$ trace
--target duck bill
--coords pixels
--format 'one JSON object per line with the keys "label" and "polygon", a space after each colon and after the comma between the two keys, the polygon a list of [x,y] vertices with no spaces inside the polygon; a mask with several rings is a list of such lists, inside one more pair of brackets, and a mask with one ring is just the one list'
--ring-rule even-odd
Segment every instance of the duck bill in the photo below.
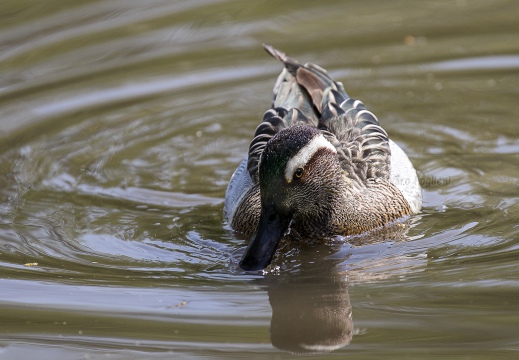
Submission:
{"label": "duck bill", "polygon": [[253,237],[249,244],[245,254],[239,265],[243,270],[248,271],[262,270],[269,265],[276,250],[280,240],[286,232],[290,223],[290,217],[281,214],[275,210],[273,206],[262,207],[260,219],[256,233]]}

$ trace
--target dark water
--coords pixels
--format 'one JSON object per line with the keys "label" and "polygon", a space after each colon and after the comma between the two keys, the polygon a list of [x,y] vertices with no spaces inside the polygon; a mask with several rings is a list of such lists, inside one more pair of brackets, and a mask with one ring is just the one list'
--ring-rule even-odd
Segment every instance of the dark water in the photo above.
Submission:
{"label": "dark water", "polygon": [[[255,2],[233,1],[6,1],[0,3],[0,359],[263,359],[285,359],[298,357],[290,352],[322,352],[312,358],[399,359],[505,359],[519,356],[519,187],[518,182],[519,150],[519,3],[512,1],[322,1]],[[247,150],[253,131],[270,103],[272,86],[281,67],[261,49],[261,42],[270,43],[302,61],[313,61],[324,67],[379,117],[390,136],[404,148],[417,168],[424,188],[424,211],[413,219],[405,235],[363,245],[358,243],[301,247],[285,244],[274,270],[264,275],[246,275],[235,268],[246,244],[222,223],[222,206],[227,181]]]}

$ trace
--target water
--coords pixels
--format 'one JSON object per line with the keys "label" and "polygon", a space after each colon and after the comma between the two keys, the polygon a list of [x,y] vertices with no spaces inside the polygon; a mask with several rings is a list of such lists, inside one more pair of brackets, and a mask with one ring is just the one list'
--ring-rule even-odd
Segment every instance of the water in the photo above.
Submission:
{"label": "water", "polygon": [[[139,1],[74,1],[23,2],[7,0],[0,5],[0,359],[82,359],[247,358],[292,359],[302,352],[320,352],[312,358],[401,359],[458,358],[462,359],[515,358],[519,349],[518,210],[519,122],[519,74],[518,5],[513,1],[341,2]],[[424,187],[424,209],[399,234],[366,244],[352,243],[301,247],[286,243],[275,262],[279,267],[264,275],[245,274],[235,268],[246,243],[222,223],[223,197],[228,179],[245,154],[254,130],[270,102],[272,86],[281,67],[261,49],[261,42],[270,43],[302,61],[313,61],[324,67],[380,118],[387,132],[410,155]]]}

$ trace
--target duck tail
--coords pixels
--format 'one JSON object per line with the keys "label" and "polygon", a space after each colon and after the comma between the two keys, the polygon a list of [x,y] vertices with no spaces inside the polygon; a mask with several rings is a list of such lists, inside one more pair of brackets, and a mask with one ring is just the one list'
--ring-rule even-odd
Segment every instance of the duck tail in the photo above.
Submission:
{"label": "duck tail", "polygon": [[298,61],[289,57],[284,53],[267,44],[263,44],[264,49],[273,57],[283,63],[285,68],[279,76],[274,89],[274,96],[273,107],[283,107],[287,109],[294,108],[299,108],[302,112],[316,121],[315,127],[322,116],[323,111],[329,97],[325,95],[325,92],[333,91],[336,98],[346,99],[349,98],[344,89],[341,83],[334,81],[328,74],[326,70],[317,65],[310,63],[302,64]]}

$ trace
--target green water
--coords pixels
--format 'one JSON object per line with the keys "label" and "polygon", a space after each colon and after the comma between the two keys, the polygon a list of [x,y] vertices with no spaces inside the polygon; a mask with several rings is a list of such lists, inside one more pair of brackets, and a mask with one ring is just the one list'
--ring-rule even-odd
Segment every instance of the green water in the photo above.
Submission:
{"label": "green water", "polygon": [[[322,353],[313,359],[513,359],[519,355],[519,225],[519,120],[519,3],[512,1],[283,1],[45,1],[3,1],[0,5],[0,359],[294,359],[302,345]],[[265,41],[301,60],[319,63],[377,115],[387,132],[407,153],[417,169],[424,188],[424,207],[402,239],[389,239],[369,245],[351,244],[299,248],[287,245],[278,259],[280,270],[264,275],[249,275],[235,269],[245,245],[222,221],[223,198],[228,180],[246,152],[255,128],[270,103],[273,84],[281,67],[260,48]]]}

